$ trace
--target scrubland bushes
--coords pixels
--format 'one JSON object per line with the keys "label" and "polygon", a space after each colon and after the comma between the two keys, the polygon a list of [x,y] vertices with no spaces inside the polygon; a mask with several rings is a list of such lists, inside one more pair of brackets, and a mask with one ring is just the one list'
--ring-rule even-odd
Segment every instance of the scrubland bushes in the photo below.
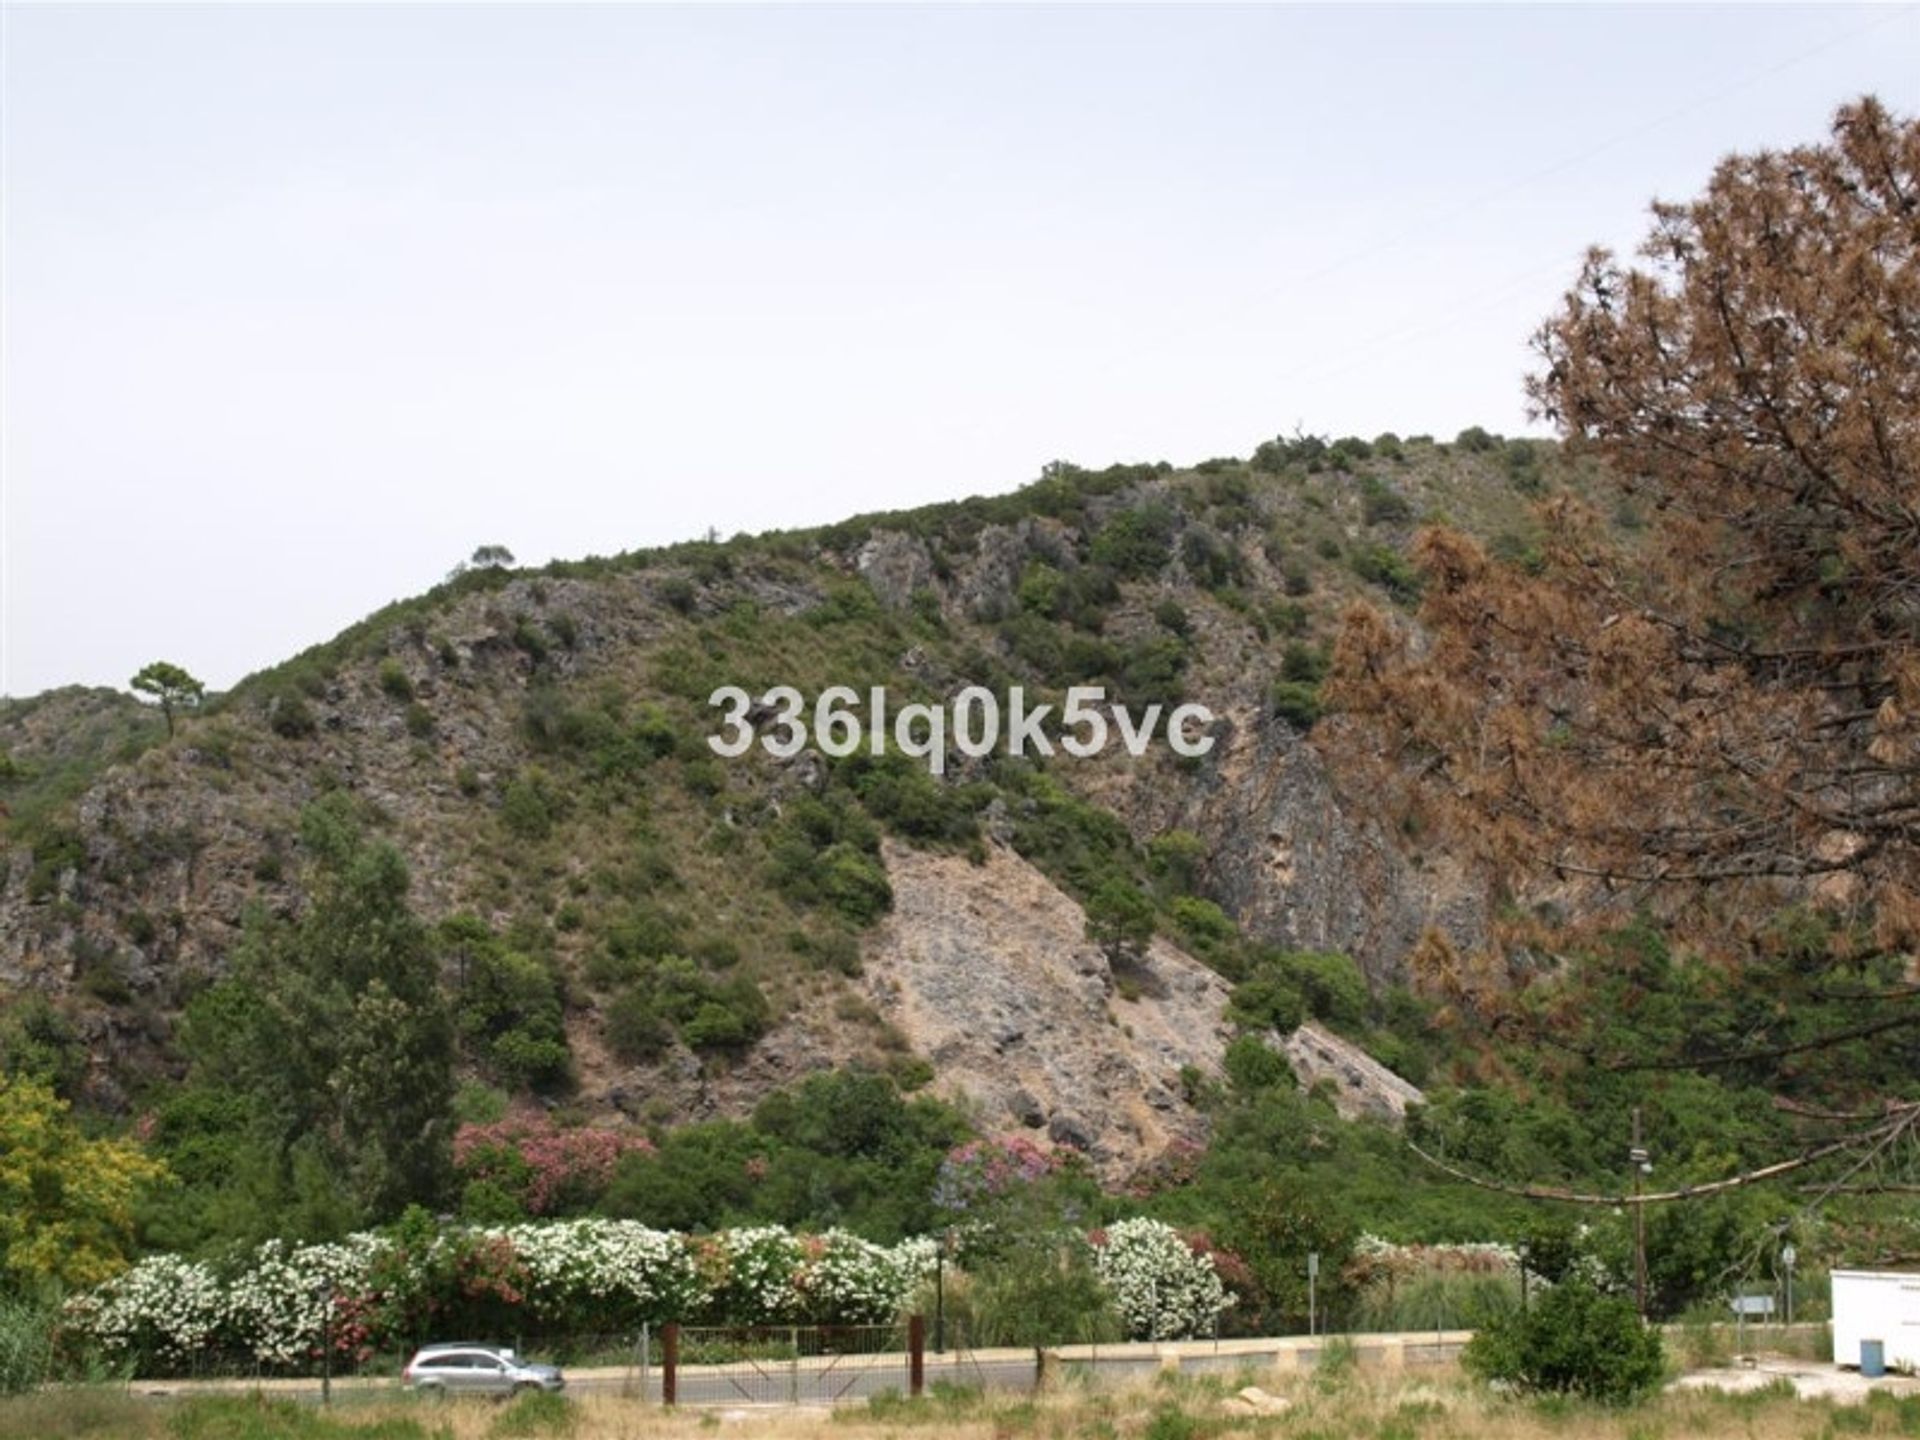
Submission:
{"label": "scrubland bushes", "polygon": [[1541,1294],[1528,1308],[1490,1316],[1463,1353],[1462,1363],[1472,1374],[1526,1391],[1572,1394],[1590,1400],[1617,1404],[1634,1400],[1658,1387],[1664,1371],[1664,1350],[1659,1332],[1644,1325],[1629,1298],[1602,1293],[1583,1280],[1570,1280]]}

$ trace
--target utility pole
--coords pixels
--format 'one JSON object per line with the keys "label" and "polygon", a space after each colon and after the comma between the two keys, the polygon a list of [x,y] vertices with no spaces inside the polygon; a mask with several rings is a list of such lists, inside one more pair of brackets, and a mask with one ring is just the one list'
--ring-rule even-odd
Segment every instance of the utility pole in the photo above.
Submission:
{"label": "utility pole", "polygon": [[1635,1283],[1637,1308],[1643,1323],[1647,1316],[1647,1280],[1644,1206],[1641,1202],[1643,1175],[1651,1169],[1648,1153],[1642,1144],[1642,1109],[1637,1105],[1632,1111],[1632,1137],[1629,1155],[1632,1183],[1635,1238]]}
{"label": "utility pole", "polygon": [[1312,1338],[1317,1335],[1317,1280],[1320,1256],[1317,1252],[1309,1252],[1307,1259],[1307,1267],[1309,1287],[1309,1334]]}

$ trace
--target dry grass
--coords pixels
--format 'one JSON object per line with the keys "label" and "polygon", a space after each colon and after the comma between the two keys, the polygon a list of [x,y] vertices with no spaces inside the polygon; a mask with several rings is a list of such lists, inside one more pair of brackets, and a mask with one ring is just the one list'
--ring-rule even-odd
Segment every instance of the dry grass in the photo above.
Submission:
{"label": "dry grass", "polygon": [[[1285,1377],[1249,1374],[1234,1377],[1172,1378],[1124,1389],[1092,1391],[1070,1383],[1042,1398],[948,1391],[911,1403],[893,1396],[839,1410],[684,1410],[674,1414],[607,1394],[582,1394],[561,1403],[542,1396],[512,1405],[477,1402],[443,1404],[386,1398],[343,1405],[324,1416],[311,1406],[237,1398],[164,1401],[107,1390],[52,1391],[0,1402],[0,1436],[53,1440],[103,1436],[118,1440],[508,1440],[551,1436],[566,1440],[693,1440],[717,1429],[741,1440],[1084,1440],[1209,1440],[1239,1434],[1318,1440],[1697,1440],[1819,1440],[1838,1435],[1920,1436],[1920,1395],[1899,1401],[1885,1394],[1853,1408],[1796,1399],[1783,1385],[1743,1396],[1674,1391],[1633,1409],[1609,1410],[1562,1402],[1502,1399],[1453,1376],[1425,1379],[1365,1375]],[[1289,1403],[1280,1414],[1254,1414],[1231,1398],[1239,1386],[1255,1382]]]}

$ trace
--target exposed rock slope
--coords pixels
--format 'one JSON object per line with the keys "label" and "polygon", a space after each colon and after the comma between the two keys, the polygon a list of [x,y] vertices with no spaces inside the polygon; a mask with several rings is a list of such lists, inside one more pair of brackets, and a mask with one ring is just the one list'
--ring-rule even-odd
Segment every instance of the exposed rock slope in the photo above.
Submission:
{"label": "exposed rock slope", "polygon": [[1106,956],[1085,938],[1082,908],[1019,856],[995,845],[982,863],[889,845],[885,853],[895,896],[893,912],[868,938],[866,984],[878,1008],[934,1066],[940,1091],[971,1106],[990,1130],[1026,1129],[1083,1150],[1109,1174],[1130,1170],[1177,1138],[1199,1139],[1203,1123],[1183,1097],[1182,1069],[1217,1076],[1228,1031],[1222,1017],[1230,989],[1220,976],[1159,938],[1118,983]]}

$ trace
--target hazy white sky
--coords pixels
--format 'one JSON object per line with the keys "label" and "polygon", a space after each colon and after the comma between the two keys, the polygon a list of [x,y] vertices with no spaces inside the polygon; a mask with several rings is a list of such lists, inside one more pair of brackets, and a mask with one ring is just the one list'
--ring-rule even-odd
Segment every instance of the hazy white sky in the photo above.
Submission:
{"label": "hazy white sky", "polygon": [[1086,463],[1235,454],[1297,424],[1326,434],[1521,429],[1525,341],[1591,242],[1631,243],[1651,196],[1688,197],[1725,151],[1818,138],[1837,103],[1870,90],[1905,112],[1920,108],[1920,12],[1913,8],[1265,8],[7,7],[4,12],[4,502],[0,695],[76,681],[121,685],[144,661],[166,656],[222,687],[435,580],[479,542],[504,542],[526,563],[1010,489],[1055,457]]}

